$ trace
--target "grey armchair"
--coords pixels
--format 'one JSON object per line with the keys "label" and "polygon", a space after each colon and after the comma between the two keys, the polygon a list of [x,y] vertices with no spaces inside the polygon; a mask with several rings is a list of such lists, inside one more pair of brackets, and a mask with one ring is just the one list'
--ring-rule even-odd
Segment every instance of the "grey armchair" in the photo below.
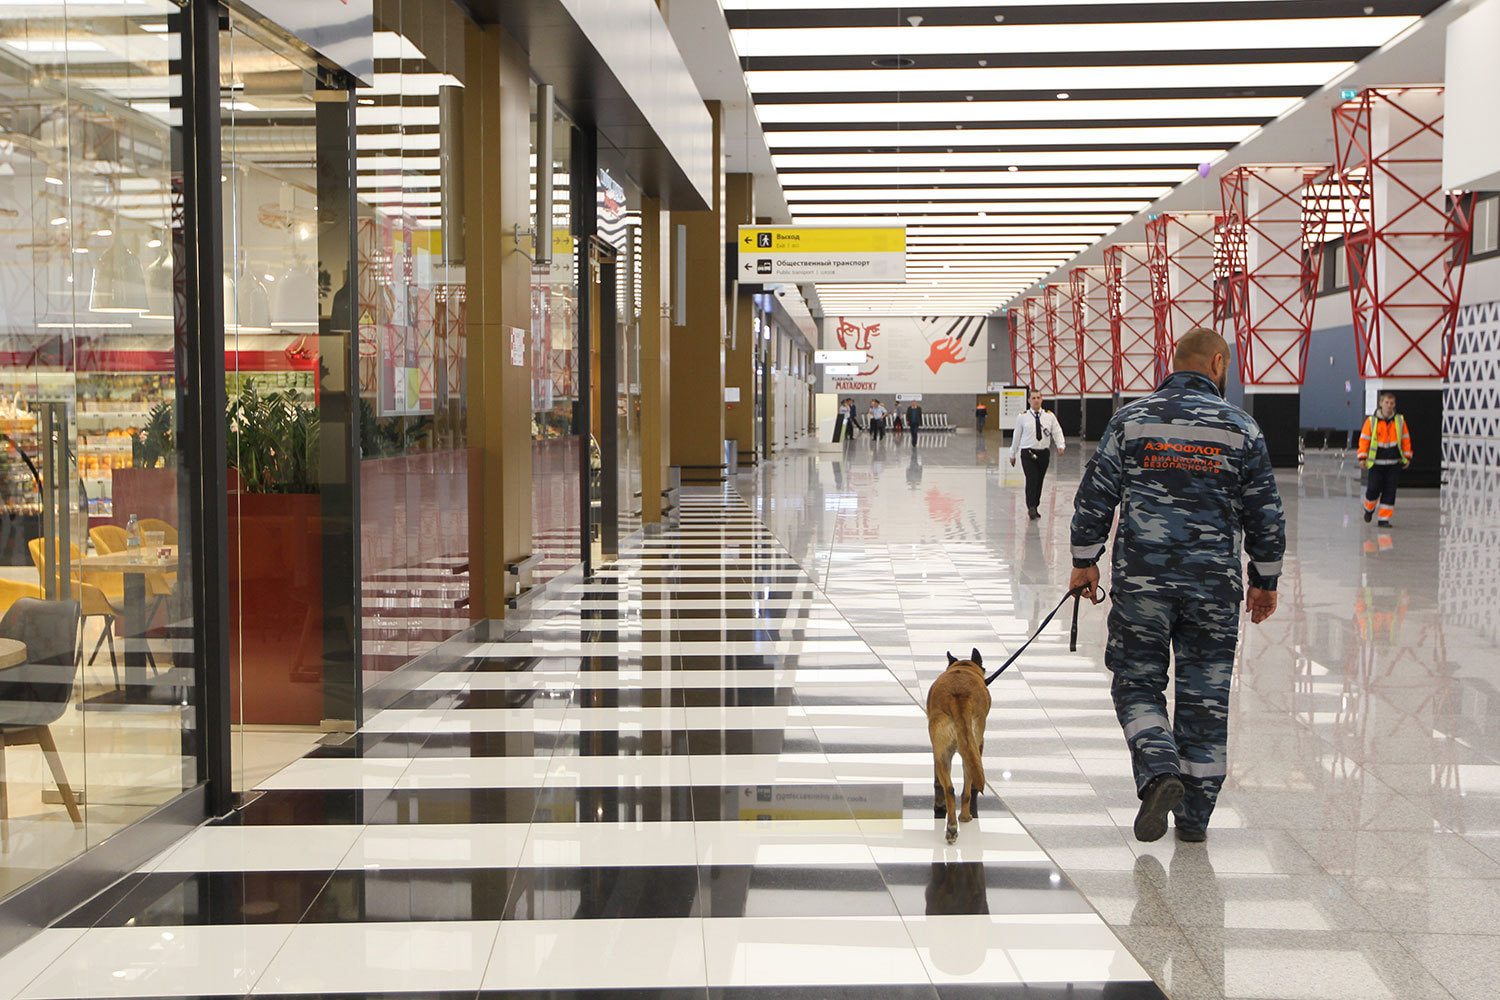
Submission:
{"label": "grey armchair", "polygon": [[9,819],[4,750],[11,746],[36,745],[42,750],[57,785],[63,802],[75,826],[83,823],[77,800],[67,780],[50,727],[64,712],[70,702],[78,668],[75,653],[81,606],[74,600],[50,601],[20,597],[0,620],[0,637],[19,640],[27,646],[26,662],[0,670],[0,824]]}

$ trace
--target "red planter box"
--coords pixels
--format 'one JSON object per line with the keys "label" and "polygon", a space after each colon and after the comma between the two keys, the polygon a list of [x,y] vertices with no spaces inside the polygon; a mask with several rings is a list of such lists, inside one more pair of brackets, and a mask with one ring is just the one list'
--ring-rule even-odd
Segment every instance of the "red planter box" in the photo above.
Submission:
{"label": "red planter box", "polygon": [[323,718],[323,658],[321,497],[316,494],[250,494],[230,492],[229,501],[229,578],[231,613],[231,679],[232,721],[250,724],[319,725]]}

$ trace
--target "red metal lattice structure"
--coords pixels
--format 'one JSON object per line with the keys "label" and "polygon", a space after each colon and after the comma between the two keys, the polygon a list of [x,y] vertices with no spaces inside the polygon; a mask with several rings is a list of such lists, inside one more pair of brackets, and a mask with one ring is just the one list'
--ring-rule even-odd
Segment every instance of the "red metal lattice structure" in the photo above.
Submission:
{"label": "red metal lattice structure", "polygon": [[1329,175],[1328,165],[1260,164],[1236,166],[1221,177],[1221,193],[1224,210],[1220,258],[1228,273],[1229,309],[1234,325],[1239,380],[1244,385],[1301,385],[1304,380],[1322,255],[1320,246],[1326,212],[1308,208],[1308,193]]}
{"label": "red metal lattice structure", "polygon": [[1106,267],[1097,265],[1072,268],[1070,275],[1072,324],[1079,346],[1080,391],[1083,396],[1110,396],[1117,386],[1114,347],[1111,331],[1107,271]]}
{"label": "red metal lattice structure", "polygon": [[1139,395],[1153,391],[1156,386],[1155,370],[1157,357],[1155,323],[1147,249],[1145,243],[1117,243],[1104,250],[1109,314],[1114,365],[1114,384],[1123,395]]}
{"label": "red metal lattice structure", "polygon": [[1073,321],[1072,294],[1071,284],[1053,283],[1044,287],[1044,305],[1054,365],[1053,391],[1056,396],[1074,398],[1080,397],[1082,348],[1080,336]]}
{"label": "red metal lattice structure", "polygon": [[1190,330],[1201,327],[1214,328],[1222,311],[1216,275],[1216,236],[1223,223],[1222,215],[1211,212],[1161,213],[1147,223],[1146,228],[1155,328],[1155,377],[1158,382],[1171,371],[1173,353],[1178,339]]}
{"label": "red metal lattice structure", "polygon": [[1045,307],[1041,296],[1029,296],[1023,300],[1023,318],[1027,347],[1029,388],[1052,394],[1054,385],[1054,370],[1052,359],[1051,345],[1048,340],[1045,325]]}
{"label": "red metal lattice structure", "polygon": [[1025,335],[1023,311],[1021,307],[1015,306],[1006,311],[1011,335],[1011,361],[1012,383],[1018,385],[1028,384],[1030,369],[1024,342]]}
{"label": "red metal lattice structure", "polygon": [[1369,88],[1334,109],[1335,177],[1339,186],[1354,325],[1363,378],[1413,377],[1446,378],[1472,231],[1472,196],[1451,196],[1442,188],[1443,87]]}

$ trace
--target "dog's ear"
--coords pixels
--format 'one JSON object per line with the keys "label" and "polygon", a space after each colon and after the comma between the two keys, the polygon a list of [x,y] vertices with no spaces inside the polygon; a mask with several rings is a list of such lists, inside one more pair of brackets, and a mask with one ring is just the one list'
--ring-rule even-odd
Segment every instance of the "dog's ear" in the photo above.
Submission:
{"label": "dog's ear", "polygon": [[958,662],[957,658],[952,655],[951,651],[946,653],[948,665],[952,665],[953,663]]}
{"label": "dog's ear", "polygon": [[970,660],[977,665],[982,665],[982,658],[980,652],[977,648],[972,648]]}

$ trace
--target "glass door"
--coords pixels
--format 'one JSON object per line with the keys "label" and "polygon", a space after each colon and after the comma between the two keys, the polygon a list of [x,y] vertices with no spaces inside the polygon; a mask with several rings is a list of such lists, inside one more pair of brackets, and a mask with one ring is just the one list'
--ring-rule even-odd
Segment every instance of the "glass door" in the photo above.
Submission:
{"label": "glass door", "polygon": [[8,5],[0,15],[0,112],[6,125],[0,158],[0,351],[0,757],[0,897],[113,835],[195,784],[201,742],[192,706],[202,674],[195,656],[191,599],[177,571],[190,565],[190,509],[180,501],[178,434],[182,414],[183,250],[192,235],[183,230],[178,7],[166,0]]}

